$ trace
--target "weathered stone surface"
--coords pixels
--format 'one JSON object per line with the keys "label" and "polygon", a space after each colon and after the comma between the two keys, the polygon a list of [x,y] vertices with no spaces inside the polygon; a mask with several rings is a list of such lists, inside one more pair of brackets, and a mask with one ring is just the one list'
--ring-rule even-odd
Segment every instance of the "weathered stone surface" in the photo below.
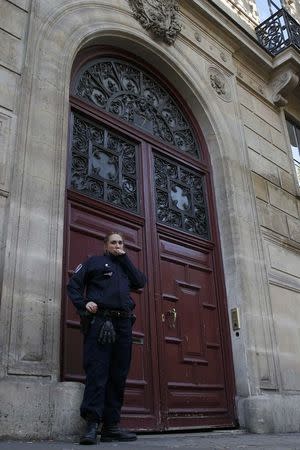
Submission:
{"label": "weathered stone surface", "polygon": [[270,268],[275,270],[300,279],[300,266],[299,261],[300,253],[292,250],[292,248],[288,249],[280,246],[279,242],[277,243],[269,242],[267,246],[268,250]]}
{"label": "weathered stone surface", "polygon": [[286,153],[289,149],[288,144],[284,135],[283,130],[281,130],[279,131],[273,128],[271,128],[271,140],[274,146],[275,146],[281,150]]}
{"label": "weathered stone surface", "polygon": [[[0,383],[1,409],[1,417],[0,434],[1,438],[13,436],[17,439],[23,438],[27,439],[36,438],[45,438],[50,435],[48,431],[50,420],[50,415],[49,400],[45,402],[46,397],[49,399],[50,389],[50,383],[42,380],[37,380],[34,382],[18,380],[16,381],[2,379]],[[16,409],[16,401],[18,401],[18,406]]]}
{"label": "weathered stone surface", "polygon": [[[70,382],[64,383],[50,382],[50,379],[20,380],[2,379],[0,383],[0,395],[1,399],[0,414],[1,419],[0,424],[0,438],[4,439],[12,436],[16,439],[36,439],[57,438],[63,436],[78,436],[83,429],[83,422],[80,418],[79,409],[84,387],[83,384]],[[18,408],[14,407],[17,400]]]}
{"label": "weathered stone surface", "polygon": [[0,106],[12,111],[15,109],[16,101],[17,89],[17,85],[19,80],[19,76],[5,68],[0,66]]}
{"label": "weathered stone surface", "polygon": [[266,158],[273,162],[280,167],[287,171],[291,170],[290,169],[290,165],[288,157],[285,152],[281,150],[276,146],[269,142],[264,139],[260,139],[260,150],[262,155]]}
{"label": "weathered stone surface", "polygon": [[298,395],[293,396],[289,395],[284,396],[274,393],[270,394],[264,393],[264,394],[247,398],[240,401],[240,408],[243,408],[246,419],[246,424],[248,431],[255,433],[282,433],[287,432],[284,430],[290,430],[290,432],[300,432],[300,399]]}
{"label": "weathered stone surface", "polygon": [[249,148],[260,154],[260,142],[259,135],[254,131],[246,126],[245,125],[244,130],[245,134],[246,142]]}
{"label": "weathered stone surface", "polygon": [[239,99],[240,103],[248,109],[248,110],[253,112],[264,121],[280,132],[282,131],[282,125],[280,117],[277,112],[273,111],[275,110],[257,97],[250,91],[244,88],[243,86],[239,85],[238,88],[239,95]]}
{"label": "weathered stone surface", "polygon": [[265,120],[261,118],[251,111],[244,107],[242,107],[242,116],[245,126],[246,126],[270,143],[272,139],[271,134],[271,130],[269,126],[266,126],[266,124]]}
{"label": "weathered stone surface", "polygon": [[286,218],[285,214],[279,210],[274,208],[270,205],[268,206],[263,202],[261,200],[257,200],[258,211],[258,215],[261,225],[270,230],[278,233],[284,236],[288,237],[289,235]]}
{"label": "weathered stone surface", "polygon": [[[284,390],[291,391],[300,391],[300,352],[299,341],[300,337],[299,330],[300,312],[298,306],[300,299],[300,291],[299,292],[278,286],[271,285],[270,289],[272,301],[272,308],[274,321],[280,368],[282,380],[282,386]],[[300,255],[291,257],[290,264],[282,265],[282,260],[286,255],[281,254],[281,261],[274,262],[280,271],[285,270],[289,272],[291,268],[295,272],[294,264],[300,265]],[[300,270],[298,269],[297,277],[300,289]]]}
{"label": "weathered stone surface", "polygon": [[1,2],[0,27],[2,30],[7,31],[14,36],[20,39],[24,39],[27,23],[27,12],[17,7],[11,2],[5,1]]}
{"label": "weathered stone surface", "polygon": [[50,434],[53,438],[62,437],[67,435],[76,436],[81,434],[85,427],[85,422],[80,417],[79,411],[84,389],[84,385],[81,383],[67,382],[62,382],[58,383],[54,383],[51,388],[52,407],[51,418],[52,422],[49,424],[51,428]]}
{"label": "weathered stone surface", "polygon": [[23,60],[23,42],[19,39],[4,31],[0,29],[0,60],[3,66],[4,64],[8,68],[20,74],[22,66]]}
{"label": "weathered stone surface", "polygon": [[261,177],[253,173],[252,176],[256,197],[266,202],[268,202],[268,195],[267,182]]}
{"label": "weathered stone surface", "polygon": [[11,3],[25,10],[25,11],[29,11],[30,6],[32,2],[32,0],[10,0]]}
{"label": "weathered stone surface", "polygon": [[296,186],[296,178],[293,174],[286,172],[286,171],[279,168],[278,170],[280,179],[280,184],[282,188],[290,193],[295,196],[297,195]]}
{"label": "weathered stone surface", "polygon": [[281,210],[293,216],[298,217],[298,212],[297,205],[295,197],[287,193],[281,189],[271,184],[268,185],[268,186],[270,201],[271,204]]}
{"label": "weathered stone surface", "polygon": [[[257,116],[252,112],[245,108],[242,108],[242,113],[244,121],[246,138],[247,138],[247,143],[251,148],[279,166],[288,172],[289,172],[290,168],[289,160],[286,154],[286,145],[283,133],[268,125],[265,120]],[[285,151],[281,150],[285,148]]]}
{"label": "weathered stone surface", "polygon": [[299,218],[298,220],[291,217],[287,217],[287,222],[290,235],[291,239],[295,241],[300,242],[300,222]]}
{"label": "weathered stone surface", "polygon": [[250,164],[252,171],[274,184],[279,186],[280,182],[278,172],[278,168],[275,164],[259,154],[249,149],[249,154]]}
{"label": "weathered stone surface", "polygon": [[11,165],[12,157],[14,149],[13,147],[15,138],[16,126],[16,117],[12,114],[2,108],[0,108],[0,169],[0,189],[8,193],[10,187]]}

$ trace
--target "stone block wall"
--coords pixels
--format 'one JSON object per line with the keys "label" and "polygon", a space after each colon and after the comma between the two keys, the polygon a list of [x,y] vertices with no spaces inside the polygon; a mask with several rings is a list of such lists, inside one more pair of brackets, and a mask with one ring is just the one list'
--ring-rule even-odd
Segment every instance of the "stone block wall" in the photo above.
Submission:
{"label": "stone block wall", "polygon": [[259,19],[256,5],[255,0],[220,0],[224,5],[243,21],[249,25],[253,28],[259,23]]}
{"label": "stone block wall", "polygon": [[[244,87],[239,85],[239,96],[241,104],[241,110],[249,156],[249,164],[251,169],[253,185],[256,197],[258,219],[261,229],[265,258],[270,290],[270,305],[276,345],[277,361],[277,390],[286,393],[300,394],[300,358],[299,349],[300,331],[299,327],[300,309],[300,202],[298,185],[291,155],[291,150],[285,120],[285,113]],[[300,111],[293,110],[294,118],[300,120]]]}
{"label": "stone block wall", "polygon": [[1,63],[0,68],[0,280],[2,286],[3,266],[4,256],[6,245],[6,231],[7,225],[8,207],[10,200],[10,182],[12,174],[13,161],[16,156],[14,151],[15,149],[17,129],[18,103],[20,88],[20,84],[23,71],[26,52],[28,26],[31,3],[31,0],[11,0],[13,1],[2,0],[0,4],[0,59]]}

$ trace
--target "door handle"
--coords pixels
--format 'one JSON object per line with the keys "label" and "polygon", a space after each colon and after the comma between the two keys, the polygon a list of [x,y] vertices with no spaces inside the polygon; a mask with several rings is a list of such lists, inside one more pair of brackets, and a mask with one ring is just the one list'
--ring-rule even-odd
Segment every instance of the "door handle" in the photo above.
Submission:
{"label": "door handle", "polygon": [[177,312],[175,308],[175,307],[172,308],[165,314],[170,318],[169,325],[170,328],[175,328],[177,317]]}

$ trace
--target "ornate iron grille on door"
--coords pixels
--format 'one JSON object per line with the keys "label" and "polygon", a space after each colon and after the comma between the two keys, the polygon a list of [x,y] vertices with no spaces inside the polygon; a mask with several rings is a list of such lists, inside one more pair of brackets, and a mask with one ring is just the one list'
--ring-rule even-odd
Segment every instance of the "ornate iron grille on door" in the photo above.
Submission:
{"label": "ornate iron grille on door", "polygon": [[136,154],[136,144],[112,132],[111,130],[84,118],[77,113],[73,113],[72,158],[70,180],[70,185],[75,189],[98,200],[102,200],[133,212],[139,212],[139,207],[137,187]]}
{"label": "ornate iron grille on door", "polygon": [[198,235],[205,239],[209,239],[210,235],[207,209],[205,197],[206,197],[204,176],[182,165],[165,158],[154,155],[154,169],[156,198],[157,218],[158,222],[168,225],[183,231]]}
{"label": "ornate iron grille on door", "polygon": [[88,63],[80,70],[72,91],[73,95],[83,98],[97,107],[115,115],[153,135],[162,141],[175,146],[178,150],[198,159],[201,157],[201,151],[188,121],[184,116],[179,105],[175,103],[169,93],[164,89],[149,75],[136,67],[125,61],[109,58],[102,58]]}

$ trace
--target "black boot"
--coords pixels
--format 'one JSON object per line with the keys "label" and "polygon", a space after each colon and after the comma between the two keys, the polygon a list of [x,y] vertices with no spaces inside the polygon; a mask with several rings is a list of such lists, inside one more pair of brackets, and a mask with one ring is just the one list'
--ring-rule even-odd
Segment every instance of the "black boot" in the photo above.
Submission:
{"label": "black boot", "polygon": [[85,434],[80,438],[80,445],[92,445],[97,443],[97,434],[98,424],[97,422],[87,421]]}
{"label": "black boot", "polygon": [[137,438],[136,434],[127,430],[123,429],[120,428],[118,424],[113,424],[115,425],[103,425],[101,432],[101,442],[126,441],[135,441]]}

